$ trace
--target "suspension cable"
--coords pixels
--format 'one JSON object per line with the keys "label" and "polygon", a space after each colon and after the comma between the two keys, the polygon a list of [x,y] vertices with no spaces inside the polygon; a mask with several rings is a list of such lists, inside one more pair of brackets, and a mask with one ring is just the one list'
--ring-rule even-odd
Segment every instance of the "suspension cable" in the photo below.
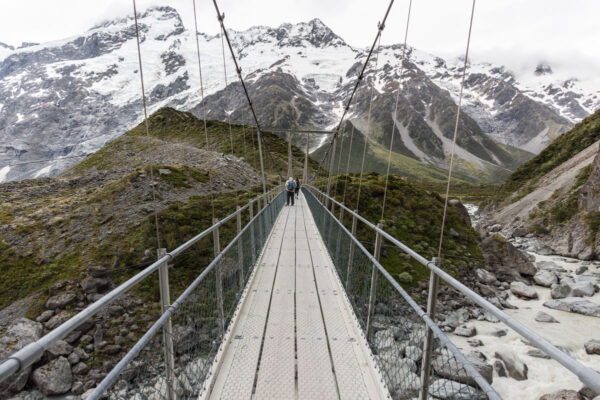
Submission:
{"label": "suspension cable", "polygon": [[226,107],[225,113],[227,114],[226,119],[228,124],[230,141],[231,149],[231,154],[234,155],[233,139],[232,132],[231,121],[229,111],[228,109],[230,105],[230,90],[228,90],[227,70],[225,52],[224,40],[224,36],[225,35],[221,34],[222,56],[223,61],[224,83],[224,95],[226,99],[225,105]]}
{"label": "suspension cable", "polygon": [[196,0],[192,0],[193,2],[193,10],[195,30],[196,48],[197,52],[198,66],[200,82],[201,100],[201,106],[203,115],[204,129],[207,150],[209,145],[207,127],[206,106],[204,102],[204,98],[203,77],[202,73],[201,60],[198,35],[199,35],[197,21],[196,4]]}
{"label": "suspension cable", "polygon": [[[371,85],[368,114],[367,121],[367,131],[364,139],[365,141],[362,158],[361,169],[359,179],[359,184],[357,196],[357,200],[356,209],[359,209],[359,204],[361,192],[363,174],[366,155],[371,127],[372,104],[374,96],[375,88],[375,83],[378,64],[378,59],[380,54],[380,50],[381,45],[379,40],[375,61],[374,70],[375,75],[373,78],[374,80]],[[379,39],[382,37],[380,35]]]}
{"label": "suspension cable", "polygon": [[449,170],[443,213],[440,236],[438,251],[438,258],[441,258],[441,254],[444,235],[444,231],[447,212],[448,200],[450,189],[454,158],[459,122],[466,73],[468,62],[469,51],[472,29],[476,0],[473,0],[467,42],[460,90],[455,124]]}
{"label": "suspension cable", "polygon": [[351,93],[348,101],[344,109],[341,117],[335,132],[332,136],[332,141],[321,162],[319,165],[321,165],[330,150],[333,143],[341,128],[343,122],[345,118],[356,92],[361,82],[364,77],[364,73],[374,50],[385,27],[385,24],[391,10],[394,0],[390,0],[383,19],[378,25],[378,30],[374,40],[370,48],[366,58],[353,89]]}
{"label": "suspension cable", "polygon": [[343,194],[342,199],[342,203],[344,203],[345,202],[347,186],[348,181],[350,178],[349,173],[349,169],[352,151],[353,145],[353,139],[355,128],[354,124],[351,122],[352,127],[351,130],[350,142],[349,151],[347,159],[346,172],[346,181],[345,179]]}
{"label": "suspension cable", "polygon": [[[137,15],[136,0],[133,0],[134,22],[135,22],[136,36],[138,59],[139,65],[142,99],[146,136],[147,140],[150,140],[148,116],[147,111],[143,73],[141,53],[139,29],[138,24]],[[151,157],[149,157],[150,171],[150,185],[152,194],[154,213],[155,224],[157,245],[157,249],[161,248],[161,244],[159,230],[158,210],[156,202],[156,195],[154,185],[154,180],[153,165]]]}
{"label": "suspension cable", "polygon": [[392,123],[393,123],[389,148],[388,157],[384,194],[382,204],[381,220],[383,220],[387,196],[387,192],[389,179],[391,160],[392,151],[394,139],[394,135],[396,128],[396,121],[399,101],[402,84],[402,79],[404,71],[404,67],[407,43],[407,39],[411,14],[412,0],[410,0],[409,3],[403,49],[401,60],[401,66],[398,81],[398,87],[395,101],[394,112],[392,116]]}
{"label": "suspension cable", "polygon": [[344,132],[347,127],[347,121],[348,123],[347,119],[344,124],[344,131],[342,131],[338,154],[337,173],[338,178],[335,183],[335,195],[337,195],[338,189],[339,178],[341,162],[342,158],[342,154],[344,139],[345,137]]}
{"label": "suspension cable", "polygon": [[[197,18],[196,7],[196,0],[192,0],[193,6],[193,10],[195,31],[196,47],[198,63],[198,67],[200,83],[201,99],[201,106],[203,118],[203,124],[205,136],[206,144],[205,148],[208,152],[209,148],[209,143],[207,126],[207,122],[206,105],[204,99],[203,79],[201,63],[201,58],[199,46]],[[210,197],[211,205],[212,215],[211,224],[215,218],[214,196],[213,189],[212,175],[209,170],[209,172]]]}
{"label": "suspension cable", "polygon": [[[257,131],[258,141],[259,155],[261,167],[261,174],[263,190],[263,193],[266,194],[266,183],[262,151],[261,136],[261,130],[259,122],[241,72],[242,71],[238,64],[237,59],[234,52],[226,29],[224,23],[224,15],[220,11],[216,0],[213,0],[213,4],[224,36],[226,40],[233,60],[235,65],[236,72],[240,81],[253,116]],[[265,149],[266,147],[266,141],[265,143]]]}

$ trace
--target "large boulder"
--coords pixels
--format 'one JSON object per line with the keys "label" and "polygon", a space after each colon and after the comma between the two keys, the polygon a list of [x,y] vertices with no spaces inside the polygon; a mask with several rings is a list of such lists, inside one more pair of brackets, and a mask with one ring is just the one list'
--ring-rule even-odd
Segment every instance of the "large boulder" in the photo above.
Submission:
{"label": "large boulder", "polygon": [[511,282],[510,287],[511,292],[517,296],[527,299],[538,299],[538,293],[532,288],[523,283],[518,281],[513,281],[515,282]]}
{"label": "large boulder", "polygon": [[580,297],[567,297],[569,298],[550,300],[542,304],[546,307],[563,311],[571,312],[580,314],[588,316],[600,317],[600,305],[591,302]]}
{"label": "large boulder", "polygon": [[514,352],[508,349],[503,350],[495,352],[495,357],[502,361],[505,367],[507,372],[510,377],[516,380],[522,381],[527,379],[528,375],[528,368],[526,364],[521,360],[518,357]]}
{"label": "large boulder", "polygon": [[533,278],[536,284],[545,287],[550,287],[558,282],[558,279],[556,275],[553,271],[543,269],[537,271]]}
{"label": "large boulder", "polygon": [[[457,361],[454,357],[447,355],[441,355],[433,359],[432,366],[437,376],[444,378],[451,379],[468,385],[477,386],[474,378],[467,373],[462,364]],[[467,356],[467,359],[483,377],[491,384],[493,381],[493,367],[489,364],[482,360],[473,356]]]}
{"label": "large boulder", "polygon": [[523,276],[533,276],[537,271],[535,266],[524,253],[520,251],[501,235],[495,234],[484,239],[481,243],[480,247],[483,252],[486,262],[490,267],[491,272],[504,281],[512,281],[517,277],[506,270],[512,270]]}
{"label": "large boulder", "polygon": [[[4,336],[0,338],[0,360],[4,360],[27,345],[40,339],[43,332],[43,326],[39,323],[30,320],[26,318],[21,318],[16,320],[13,324],[8,327]],[[0,384],[0,398],[7,398],[20,391],[25,387],[32,368],[30,366],[25,368]]]}
{"label": "large boulder", "polygon": [[583,398],[577,391],[573,390],[562,390],[555,392],[541,396],[538,400],[583,400]]}
{"label": "large boulder", "polygon": [[65,357],[60,357],[38,368],[33,373],[32,378],[34,383],[41,392],[46,396],[63,394],[69,391],[73,382],[73,378],[70,364]]}

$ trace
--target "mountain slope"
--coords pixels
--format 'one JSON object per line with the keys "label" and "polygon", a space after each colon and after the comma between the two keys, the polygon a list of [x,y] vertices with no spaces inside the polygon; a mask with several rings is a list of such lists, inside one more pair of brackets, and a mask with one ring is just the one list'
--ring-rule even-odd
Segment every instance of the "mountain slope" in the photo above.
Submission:
{"label": "mountain slope", "polygon": [[519,236],[531,231],[559,254],[586,259],[591,259],[600,256],[600,240],[598,236],[600,223],[600,110],[578,123],[574,128],[557,139],[540,154],[517,169],[505,182],[501,187],[494,203],[487,208],[491,218],[503,225],[505,233],[518,232]]}
{"label": "mountain slope", "polygon": [[[4,46],[0,58],[0,181],[57,174],[141,121],[140,87],[133,18],[126,17],[103,23],[77,36],[58,41],[12,49]],[[253,27],[243,32],[231,31],[231,38],[258,111],[261,125],[265,127],[290,128],[301,127],[328,129],[335,127],[366,51],[350,46],[317,18],[308,22],[268,27]],[[517,146],[530,142],[529,151],[538,152],[548,138],[557,136],[599,101],[595,88],[582,89],[583,83],[573,81],[562,84],[528,80],[526,86],[500,67],[475,63],[470,65],[467,93],[459,138],[464,154],[458,156],[470,165],[464,171],[476,179],[478,175],[493,175],[493,169],[512,169],[526,156],[499,143]],[[184,26],[177,11],[170,7],[150,8],[140,16],[145,82],[150,113],[164,106],[171,106],[215,119],[247,122],[251,120],[230,61],[224,73],[220,36],[199,35],[204,81],[205,107],[199,107],[201,99],[194,32]],[[402,84],[404,95],[397,120],[406,126],[407,135],[396,138],[398,152],[441,168],[447,168],[447,140],[456,106],[458,65],[411,48],[407,49],[410,58]],[[389,141],[395,84],[399,74],[402,45],[382,46],[377,70],[369,71],[382,108],[377,109],[372,139],[385,146]],[[362,96],[350,115],[362,133],[370,135],[363,121],[368,108],[367,96]],[[569,96],[570,107],[555,107]],[[519,100],[511,103],[512,96]]]}

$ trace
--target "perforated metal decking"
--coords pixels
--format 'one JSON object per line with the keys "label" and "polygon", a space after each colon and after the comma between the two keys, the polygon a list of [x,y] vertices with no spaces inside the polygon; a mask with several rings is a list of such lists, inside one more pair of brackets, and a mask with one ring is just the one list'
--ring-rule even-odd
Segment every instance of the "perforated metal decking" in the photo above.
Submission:
{"label": "perforated metal decking", "polygon": [[361,331],[355,320],[309,209],[301,194],[294,207],[285,207],[279,216],[249,287],[220,360],[209,394],[210,399],[379,399],[386,398],[387,394],[375,369],[370,352],[361,336]]}

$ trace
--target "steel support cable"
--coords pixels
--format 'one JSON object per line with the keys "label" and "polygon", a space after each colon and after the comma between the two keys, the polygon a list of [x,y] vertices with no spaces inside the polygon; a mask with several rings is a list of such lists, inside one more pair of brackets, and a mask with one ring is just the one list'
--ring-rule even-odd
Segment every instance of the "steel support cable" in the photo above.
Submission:
{"label": "steel support cable", "polygon": [[342,203],[346,203],[345,202],[347,187],[348,180],[350,179],[349,174],[349,169],[352,151],[353,145],[353,139],[355,128],[354,124],[351,123],[352,127],[351,130],[350,143],[347,161],[346,170],[346,179],[344,183],[344,189],[342,199]]}
{"label": "steel support cable", "polygon": [[[137,49],[139,66],[140,77],[144,117],[146,136],[147,140],[150,140],[148,116],[147,115],[147,107],[145,93],[141,53],[140,39],[137,14],[136,0],[133,0],[134,21],[135,25]],[[154,213],[155,225],[157,244],[157,249],[161,248],[161,244],[159,230],[158,210],[156,202],[156,195],[154,185],[154,181],[153,164],[150,157],[150,185],[152,194]]]}
{"label": "steel support cable", "polygon": [[[225,16],[220,11],[216,0],[213,0],[213,4],[224,36],[229,48],[235,66],[236,72],[241,83],[256,126],[257,130],[259,154],[261,169],[261,174],[263,189],[263,193],[266,193],[266,183],[262,151],[261,136],[261,128],[252,102],[244,80],[242,76],[241,69],[238,64],[233,48],[223,21]],[[265,148],[270,155],[270,151],[266,147],[266,141],[265,144]],[[282,174],[278,171],[280,178]]]}
{"label": "steel support cable", "polygon": [[201,60],[198,35],[199,35],[197,21],[196,4],[196,0],[192,0],[193,4],[193,10],[195,30],[196,48],[197,52],[198,66],[200,83],[201,101],[201,105],[203,117],[205,138],[206,140],[206,144],[207,150],[209,144],[208,139],[206,110],[206,106],[204,103],[204,98],[203,77],[202,73]]}
{"label": "steel support cable", "polygon": [[[344,139],[344,135],[342,130],[342,133],[339,147],[338,156],[337,171],[336,176],[337,174],[338,178],[335,183],[335,194],[337,195],[338,191],[338,187],[340,171],[341,166],[342,154]],[[344,124],[344,131],[347,127],[347,119]]]}
{"label": "steel support cable", "polygon": [[[233,139],[231,123],[231,120],[228,108],[230,105],[230,90],[228,90],[227,70],[226,63],[225,51],[224,40],[224,36],[222,32],[221,36],[222,54],[223,63],[224,81],[224,94],[226,99],[225,102],[225,106],[227,107],[225,111],[229,130],[230,143],[231,147],[231,154],[234,155]],[[223,33],[223,27],[222,30]]]}
{"label": "steel support cable", "polygon": [[476,0],[473,0],[472,5],[467,42],[460,90],[457,108],[457,112],[453,137],[451,156],[450,160],[446,193],[444,204],[438,252],[438,258],[441,258],[442,247],[444,235],[444,231],[448,205],[448,200],[451,183],[453,164],[459,124],[465,79],[468,62],[469,51],[472,29]]}
{"label": "steel support cable", "polygon": [[[201,105],[203,120],[203,126],[205,135],[206,145],[205,147],[208,152],[209,149],[209,140],[208,136],[207,123],[206,106],[204,96],[203,79],[201,63],[201,58],[199,46],[199,41],[198,36],[199,34],[197,22],[196,0],[192,0],[194,20],[195,31],[196,47],[198,66],[200,85],[201,101]],[[212,175],[209,171],[209,175],[210,193],[211,203],[212,217],[211,222],[214,221],[215,216],[214,197],[213,188]]]}
{"label": "steel support cable", "polygon": [[395,101],[394,112],[392,116],[392,120],[393,124],[392,129],[389,149],[386,175],[385,182],[384,194],[382,202],[382,211],[380,220],[384,220],[384,215],[387,196],[387,192],[389,179],[391,160],[392,151],[394,139],[394,135],[396,128],[396,122],[399,100],[400,95],[402,88],[402,79],[404,71],[404,67],[407,43],[407,39],[409,27],[412,5],[412,0],[410,0],[409,3],[406,26],[404,38],[404,42],[401,60],[401,66],[398,79],[398,87]]}
{"label": "steel support cable", "polygon": [[368,114],[367,119],[367,131],[365,137],[365,143],[363,148],[363,152],[359,180],[359,184],[358,188],[357,197],[356,209],[359,209],[360,196],[361,194],[362,181],[366,156],[366,152],[368,147],[369,135],[371,127],[372,103],[373,103],[375,88],[375,83],[378,64],[378,60],[381,49],[379,40],[375,62],[374,74],[375,74],[373,83],[371,85]]}
{"label": "steel support cable", "polygon": [[[374,40],[370,48],[365,61],[359,74],[357,80],[351,93],[348,101],[340,119],[340,121],[333,135],[332,143],[333,145],[333,141],[338,134],[354,97],[361,82],[364,76],[364,73],[374,50],[378,42],[384,28],[385,28],[385,24],[391,10],[394,0],[390,0],[383,19],[378,25],[378,30]],[[329,148],[331,150],[331,143]],[[327,154],[322,158],[324,159]]]}

